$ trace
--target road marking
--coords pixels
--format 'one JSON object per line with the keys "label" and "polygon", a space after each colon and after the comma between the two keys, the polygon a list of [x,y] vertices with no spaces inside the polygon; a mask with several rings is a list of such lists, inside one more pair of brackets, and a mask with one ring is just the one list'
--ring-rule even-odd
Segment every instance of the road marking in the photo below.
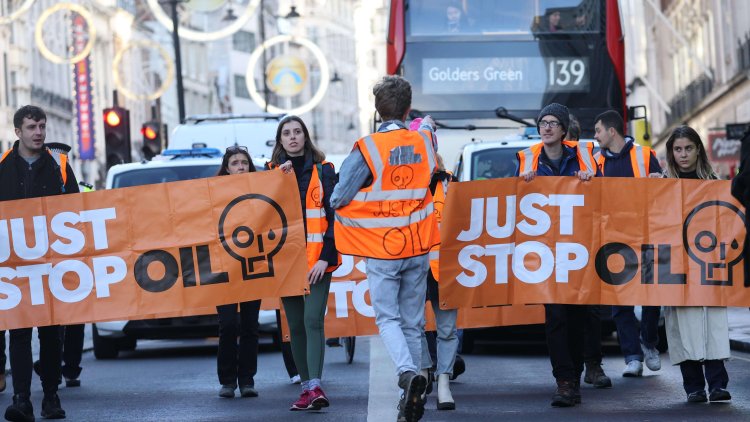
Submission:
{"label": "road marking", "polygon": [[389,356],[380,337],[378,335],[370,337],[370,363],[369,378],[368,411],[367,422],[379,422],[391,420],[396,420],[398,415],[397,404],[400,392],[397,385],[396,371],[395,366]]}

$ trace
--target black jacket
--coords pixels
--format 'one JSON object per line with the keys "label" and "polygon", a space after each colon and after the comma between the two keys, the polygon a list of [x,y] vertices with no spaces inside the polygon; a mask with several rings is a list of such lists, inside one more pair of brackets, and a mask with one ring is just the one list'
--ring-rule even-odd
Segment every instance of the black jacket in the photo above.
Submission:
{"label": "black jacket", "polygon": [[4,201],[51,196],[67,193],[79,193],[78,183],[70,165],[67,165],[67,180],[63,187],[62,175],[59,166],[53,157],[47,152],[42,153],[39,159],[30,165],[25,159],[18,154],[18,147],[19,141],[16,141],[12,150],[0,164],[0,201]]}
{"label": "black jacket", "polygon": [[[328,225],[327,229],[323,237],[323,247],[319,259],[325,261],[332,266],[338,264],[338,253],[335,246],[334,233],[334,211],[330,205],[330,198],[335,186],[337,182],[337,177],[333,165],[324,165],[322,174],[323,200],[323,204],[326,214]],[[300,167],[295,166],[295,173],[297,180],[302,209],[302,216],[305,217],[306,205],[306,196],[312,175],[313,163],[312,157],[307,153],[304,158],[304,163],[299,172]],[[280,160],[280,165],[287,161],[286,155],[282,153]],[[307,234],[306,219],[303,218],[305,230]],[[293,163],[298,160],[292,159]]]}

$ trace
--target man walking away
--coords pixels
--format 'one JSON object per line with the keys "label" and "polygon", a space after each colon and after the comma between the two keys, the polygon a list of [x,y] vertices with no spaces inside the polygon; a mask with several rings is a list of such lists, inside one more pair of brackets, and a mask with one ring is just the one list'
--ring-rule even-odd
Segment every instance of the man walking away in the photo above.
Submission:
{"label": "man walking away", "polygon": [[432,195],[429,190],[430,178],[437,168],[433,138],[433,121],[429,116],[425,117],[419,131],[409,131],[404,123],[411,105],[411,87],[408,81],[398,76],[386,76],[373,87],[376,109],[384,121],[377,132],[360,139],[341,167],[340,180],[331,197],[331,207],[336,209],[335,232],[337,249],[344,254],[366,257],[366,266],[371,298],[380,335],[397,369],[399,377],[398,386],[404,390],[399,406],[398,421],[417,421],[423,416],[424,402],[421,397],[425,391],[427,380],[419,372],[421,365],[421,324],[424,313],[427,274],[429,270],[428,252],[439,240]]}

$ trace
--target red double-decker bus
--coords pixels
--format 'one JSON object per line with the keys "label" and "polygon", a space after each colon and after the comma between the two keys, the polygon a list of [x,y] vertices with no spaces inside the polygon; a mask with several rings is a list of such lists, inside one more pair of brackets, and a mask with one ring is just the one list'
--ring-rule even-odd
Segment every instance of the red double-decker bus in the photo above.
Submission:
{"label": "red double-decker bus", "polygon": [[[413,109],[447,123],[459,122],[456,127],[489,127],[502,124],[496,119],[518,118],[533,122],[541,108],[554,101],[566,105],[580,121],[584,137],[593,137],[594,117],[607,109],[615,109],[626,117],[624,45],[618,0],[391,0],[387,45],[387,73],[402,75],[412,83]],[[467,143],[479,132],[465,133]],[[483,137],[499,137],[486,133]]]}

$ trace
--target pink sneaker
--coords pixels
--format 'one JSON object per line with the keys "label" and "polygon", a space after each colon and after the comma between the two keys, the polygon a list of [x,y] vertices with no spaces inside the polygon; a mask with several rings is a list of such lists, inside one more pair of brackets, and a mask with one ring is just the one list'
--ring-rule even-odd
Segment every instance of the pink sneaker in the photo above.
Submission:
{"label": "pink sneaker", "polygon": [[319,407],[317,408],[328,407],[330,404],[328,398],[320,387],[316,387],[310,391],[310,399],[312,405]]}
{"label": "pink sneaker", "polygon": [[301,394],[300,398],[291,405],[290,410],[293,411],[317,410],[321,407],[316,406],[312,403],[312,393],[310,390],[306,390]]}

